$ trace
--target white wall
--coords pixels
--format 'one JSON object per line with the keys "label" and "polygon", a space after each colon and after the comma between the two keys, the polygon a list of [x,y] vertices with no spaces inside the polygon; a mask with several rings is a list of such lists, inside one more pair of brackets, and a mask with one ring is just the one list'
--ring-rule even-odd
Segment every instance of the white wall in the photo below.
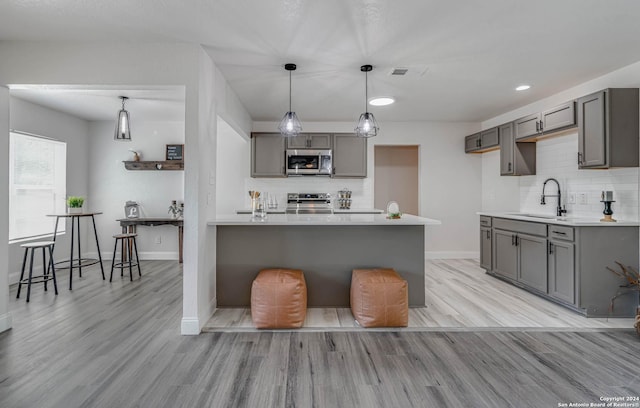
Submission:
{"label": "white wall", "polygon": [[[420,165],[419,176],[419,215],[440,220],[442,225],[427,228],[426,245],[427,256],[440,258],[457,257],[477,257],[479,243],[477,238],[479,233],[476,212],[481,210],[481,200],[482,156],[464,154],[464,136],[478,130],[478,123],[422,122],[381,122],[381,133],[368,141],[368,177],[363,180],[327,180],[318,178],[308,179],[248,179],[245,185],[259,190],[284,192],[309,190],[334,192],[345,186],[354,191],[352,207],[373,208],[374,145],[418,145]],[[354,123],[349,122],[303,123],[305,132],[353,132]],[[258,133],[276,130],[277,122],[254,122],[253,130]]]}
{"label": "white wall", "polygon": [[250,176],[250,167],[251,141],[237,133],[228,123],[220,118],[218,118],[217,138],[216,181],[216,214],[234,214],[236,209],[244,208],[249,206],[245,204],[245,195],[248,199],[248,194],[245,185],[245,180]]}
{"label": "white wall", "polygon": [[[483,153],[483,174],[482,178],[483,194],[482,206],[484,211],[503,210],[518,210],[523,212],[546,213],[553,214],[556,204],[555,198],[549,198],[545,207],[539,204],[544,180],[549,177],[557,178],[561,184],[563,199],[571,216],[597,218],[602,217],[603,205],[599,202],[600,191],[605,190],[613,190],[616,203],[613,204],[614,218],[632,221],[638,220],[639,168],[600,170],[578,170],[577,162],[578,142],[577,129],[560,135],[541,140],[536,143],[537,175],[516,177],[499,176],[499,152]],[[482,123],[484,129],[514,120],[525,115],[545,110],[570,100],[610,87],[640,87],[640,63],[635,63],[518,109],[503,114]],[[587,193],[587,204],[568,204],[568,197],[572,193]],[[552,194],[555,194],[555,186],[547,185],[547,188],[552,187]]]}
{"label": "white wall", "polygon": [[[139,151],[142,160],[165,160],[165,144],[184,144],[184,122],[144,122],[132,112],[131,120],[132,142],[115,141],[113,137],[115,120],[90,122],[89,133],[90,146],[89,153],[90,160],[89,193],[93,209],[104,213],[95,217],[103,257],[110,260],[112,255],[114,244],[113,235],[122,231],[115,219],[124,218],[124,206],[126,201],[135,201],[140,204],[143,217],[169,217],[168,208],[172,200],[184,201],[184,171],[129,171],[124,168],[123,160],[132,160],[133,154],[129,150]],[[178,259],[178,247],[177,228],[173,226],[157,226],[153,227],[137,227],[137,245],[141,259]],[[96,251],[94,239],[88,239],[88,250]],[[155,242],[156,238],[160,238],[160,244]]]}
{"label": "white wall", "polygon": [[[89,192],[89,122],[70,115],[41,106],[15,97],[11,97],[10,114],[10,127],[15,130],[52,138],[67,143],[66,194],[71,195],[82,196],[86,198],[85,209],[92,210],[96,208],[97,201]],[[9,281],[12,285],[18,281],[22,263],[23,249],[19,247],[24,242],[9,244]],[[70,239],[70,234],[63,234],[58,236],[54,256],[56,260],[68,259]],[[89,224],[83,221],[81,225],[81,240],[82,248],[87,248]],[[42,265],[37,261],[35,267],[39,269]],[[70,222],[66,228],[70,231]]]}

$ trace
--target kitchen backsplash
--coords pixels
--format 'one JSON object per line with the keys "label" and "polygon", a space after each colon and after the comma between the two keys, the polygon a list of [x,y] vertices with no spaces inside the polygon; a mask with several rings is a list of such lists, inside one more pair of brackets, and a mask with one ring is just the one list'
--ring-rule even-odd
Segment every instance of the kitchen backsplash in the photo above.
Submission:
{"label": "kitchen backsplash", "polygon": [[[540,198],[544,180],[550,177],[556,178],[560,182],[562,195],[562,200],[568,211],[567,215],[577,217],[602,217],[603,205],[600,201],[601,190],[609,190],[614,191],[613,218],[622,220],[637,221],[639,208],[638,186],[639,168],[623,168],[607,170],[578,170],[577,161],[578,141],[577,132],[570,134],[538,141],[536,145],[537,176],[519,176],[520,206],[520,212],[542,213],[555,214],[557,202],[555,197],[546,198],[547,205],[540,205]],[[556,194],[557,189],[554,183],[547,183],[545,194]],[[570,203],[570,198],[575,196],[575,203]]]}
{"label": "kitchen backsplash", "polygon": [[[336,202],[337,192],[345,188],[352,191],[352,201],[351,208],[373,208],[373,197],[372,178],[360,179],[333,179],[326,177],[291,177],[278,179],[268,178],[245,178],[245,191],[253,190],[276,196],[280,208],[286,207],[286,197],[287,193],[305,192],[314,193],[330,193],[332,198],[332,203],[336,206]],[[250,200],[248,192],[244,198],[244,208],[250,208]]]}

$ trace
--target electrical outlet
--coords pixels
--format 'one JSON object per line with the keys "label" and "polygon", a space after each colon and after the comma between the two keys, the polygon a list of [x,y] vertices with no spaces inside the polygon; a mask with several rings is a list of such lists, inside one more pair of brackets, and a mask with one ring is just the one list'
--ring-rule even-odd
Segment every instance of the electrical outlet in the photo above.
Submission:
{"label": "electrical outlet", "polygon": [[157,244],[161,244],[161,236],[156,236],[154,241],[156,245]]}
{"label": "electrical outlet", "polygon": [[588,204],[587,195],[587,193],[578,193],[578,204],[580,205],[584,205]]}
{"label": "electrical outlet", "polygon": [[568,204],[576,204],[576,193],[571,192],[571,193],[568,194]]}

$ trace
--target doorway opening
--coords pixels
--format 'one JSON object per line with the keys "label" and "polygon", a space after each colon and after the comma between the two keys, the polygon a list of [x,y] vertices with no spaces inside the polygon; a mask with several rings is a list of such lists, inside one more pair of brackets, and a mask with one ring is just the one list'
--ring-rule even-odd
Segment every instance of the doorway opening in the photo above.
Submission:
{"label": "doorway opening", "polygon": [[375,208],[385,209],[390,201],[394,201],[398,203],[401,212],[406,214],[419,215],[419,145],[376,145],[374,149],[374,204]]}

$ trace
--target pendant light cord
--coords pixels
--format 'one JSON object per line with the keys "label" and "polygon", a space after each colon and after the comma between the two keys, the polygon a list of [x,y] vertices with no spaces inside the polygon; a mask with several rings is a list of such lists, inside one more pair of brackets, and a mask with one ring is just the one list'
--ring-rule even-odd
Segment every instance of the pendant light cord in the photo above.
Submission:
{"label": "pendant light cord", "polygon": [[292,104],[291,102],[292,98],[292,75],[291,70],[289,70],[290,78],[290,84],[289,101],[289,112],[291,112],[291,108]]}
{"label": "pendant light cord", "polygon": [[367,112],[367,108],[368,92],[368,71],[365,71],[365,110],[364,108],[365,113]]}

